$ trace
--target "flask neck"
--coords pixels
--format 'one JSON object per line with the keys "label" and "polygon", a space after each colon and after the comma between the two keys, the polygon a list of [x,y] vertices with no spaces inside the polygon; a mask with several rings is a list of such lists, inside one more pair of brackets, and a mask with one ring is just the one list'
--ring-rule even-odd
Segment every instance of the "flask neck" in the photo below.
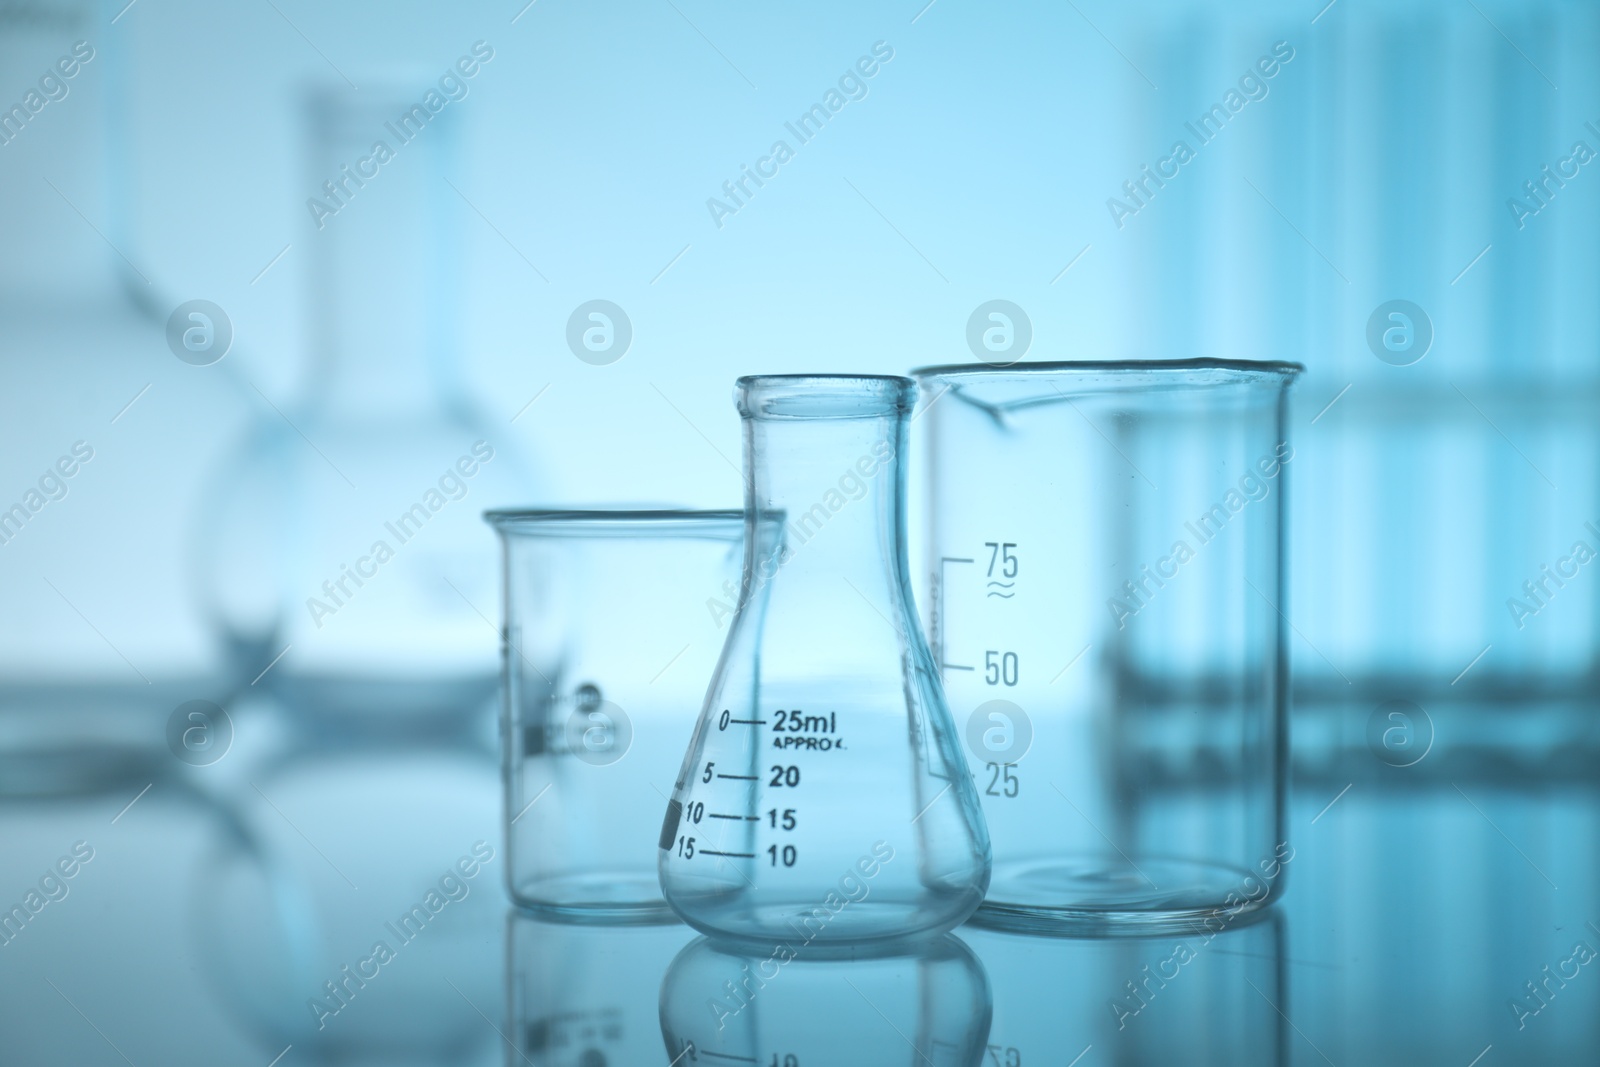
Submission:
{"label": "flask neck", "polygon": [[760,533],[749,538],[754,581],[761,582],[781,578],[788,597],[804,595],[807,588],[827,597],[837,595],[838,580],[847,580],[871,603],[895,611],[909,578],[905,573],[904,452],[906,432],[904,412],[892,410],[867,417],[780,419],[745,418],[746,502],[750,516],[767,520]]}
{"label": "flask neck", "polygon": [[313,96],[307,111],[306,223],[311,248],[308,303],[309,405],[321,414],[349,418],[395,418],[459,405],[461,398],[456,365],[458,281],[454,194],[446,182],[445,163],[453,146],[449,114],[402,122],[411,101],[403,91],[390,89],[358,103],[330,90]]}

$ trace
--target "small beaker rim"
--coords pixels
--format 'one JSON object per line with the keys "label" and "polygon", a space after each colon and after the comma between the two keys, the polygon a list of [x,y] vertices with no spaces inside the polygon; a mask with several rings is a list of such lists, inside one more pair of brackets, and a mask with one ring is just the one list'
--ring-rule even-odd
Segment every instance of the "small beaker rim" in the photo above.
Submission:
{"label": "small beaker rim", "polygon": [[554,535],[590,534],[604,532],[616,535],[667,536],[677,533],[689,534],[722,531],[742,531],[746,515],[742,509],[634,508],[552,508],[494,509],[483,512],[483,520],[503,533],[547,533]]}
{"label": "small beaker rim", "polygon": [[813,418],[866,418],[908,413],[914,406],[917,390],[916,383],[908,377],[892,375],[812,373],[743,376],[736,380],[735,400],[741,417],[806,419]]}
{"label": "small beaker rim", "polygon": [[1038,373],[1081,372],[1091,374],[1117,375],[1122,374],[1180,375],[1201,371],[1227,372],[1231,376],[1246,378],[1254,376],[1291,380],[1306,370],[1303,364],[1287,361],[1197,357],[1182,359],[1115,360],[1080,360],[1021,362],[1003,365],[976,363],[937,365],[916,368],[910,372],[915,379],[976,375],[1017,376]]}

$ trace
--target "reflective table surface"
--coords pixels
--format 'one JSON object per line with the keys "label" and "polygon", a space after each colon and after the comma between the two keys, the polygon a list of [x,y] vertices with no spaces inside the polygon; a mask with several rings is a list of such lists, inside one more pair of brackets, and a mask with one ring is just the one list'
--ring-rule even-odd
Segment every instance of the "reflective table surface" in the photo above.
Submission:
{"label": "reflective table surface", "polygon": [[227,757],[199,766],[139,740],[139,717],[59,737],[63,713],[30,720],[5,703],[0,738],[0,1045],[9,1064],[533,1064],[544,1067],[668,1064],[844,1065],[1375,1064],[1474,1065],[1595,1062],[1600,1034],[1600,769],[1589,707],[1462,707],[1432,715],[1424,747],[1401,758],[1368,742],[1367,708],[1300,713],[1279,904],[1186,936],[1045,939],[966,925],[948,937],[872,958],[836,960],[710,943],[683,926],[558,926],[509,908],[503,888],[500,793],[492,729],[402,742],[358,736],[295,738],[265,712],[238,711]]}

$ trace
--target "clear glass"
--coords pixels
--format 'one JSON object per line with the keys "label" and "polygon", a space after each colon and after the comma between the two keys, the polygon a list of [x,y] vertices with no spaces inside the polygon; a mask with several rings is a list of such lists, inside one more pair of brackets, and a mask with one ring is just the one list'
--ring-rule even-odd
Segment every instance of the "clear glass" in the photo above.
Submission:
{"label": "clear glass", "polygon": [[[256,683],[278,694],[291,712],[321,723],[334,716],[408,729],[437,718],[464,720],[468,710],[488,715],[496,685],[495,648],[485,621],[493,612],[496,573],[479,513],[526,499],[534,487],[518,461],[508,425],[492,425],[470,400],[460,369],[459,239],[466,207],[445,181],[456,153],[451,112],[443,112],[408,142],[399,143],[388,127],[414,103],[415,84],[363,79],[359,95],[341,83],[311,91],[304,109],[307,187],[343,186],[339,208],[308,241],[308,365],[303,392],[291,402],[251,392],[259,417],[214,473],[197,540],[195,586],[208,623],[220,634],[233,676],[241,687]],[[381,139],[400,155],[376,177],[348,177]]]}
{"label": "clear glass", "polygon": [[1287,745],[1287,668],[1284,541],[1285,487],[1294,455],[1285,430],[1285,396],[1298,365],[1186,359],[1182,361],[941,367],[921,371],[927,441],[927,624],[948,697],[960,725],[994,845],[995,875],[981,918],[1016,927],[1164,925],[1177,929],[1222,909],[1262,907],[1279,894]]}
{"label": "clear glass", "polygon": [[[1353,1057],[1339,1057],[1290,1005],[1305,1003],[1304,978],[1296,969],[1293,998],[1285,949],[1287,923],[1281,909],[1270,908],[1249,913],[1214,915],[1186,930],[1141,937],[1044,937],[968,927],[961,934],[984,965],[994,987],[994,1015],[989,1045],[997,1052],[983,1067],[1031,1067],[1036,1064],[1064,1067],[1091,1046],[1078,1064],[1204,1067],[1287,1067],[1289,1063],[1325,1062],[1295,1034],[1278,1009],[1294,1017],[1338,1063],[1353,1062]],[[1319,978],[1326,972],[1344,978],[1346,966],[1313,967],[1309,960],[1342,959],[1339,955],[1312,957],[1298,944],[1299,964]]]}
{"label": "clear glass", "polygon": [[861,943],[948,930],[973,913],[989,880],[989,845],[978,803],[913,605],[907,565],[902,457],[915,384],[898,377],[781,376],[740,378],[736,395],[744,433],[747,536],[737,610],[661,828],[659,866],[665,898],[678,914],[701,931],[737,937],[788,936],[810,943]]}
{"label": "clear glass", "polygon": [[[181,1034],[185,1049],[231,1050],[215,1060],[230,1059],[251,1047],[216,1009],[215,984],[197,963],[197,946],[187,935],[193,921],[195,888],[211,871],[204,843],[223,819],[207,795],[206,768],[185,767],[162,744],[164,715],[147,715],[146,695],[125,690],[122,702],[92,710],[89,688],[23,691],[11,683],[0,696],[0,906],[0,1014],[5,1063],[95,1062],[107,1043],[88,1026],[80,1034],[101,1046],[96,1050],[67,1027],[88,1017],[137,1063],[172,1062],[185,1056],[156,1054],[157,1035]],[[91,972],[82,961],[97,959]]]}
{"label": "clear glass", "polygon": [[951,933],[944,936],[836,959],[804,955],[795,941],[744,947],[701,937],[684,948],[673,961],[661,983],[660,1018],[667,1060],[716,1064],[733,1063],[785,1067],[813,1064],[871,1067],[974,1067],[984,1060],[994,1003],[987,973],[969,947]]}
{"label": "clear glass", "polygon": [[[513,909],[506,916],[507,992],[505,1067],[620,1067],[662,1063],[659,1011],[661,977],[676,954],[697,935],[682,924],[651,926],[584,924],[544,921],[530,913]],[[677,1067],[709,1067],[706,1061],[688,1060]]]}
{"label": "clear glass", "polygon": [[486,517],[502,537],[505,579],[502,722],[508,888],[516,903],[554,917],[614,921],[663,921],[672,918],[662,899],[654,857],[657,818],[692,726],[689,710],[697,706],[714,669],[735,598],[745,528],[740,511],[539,511],[491,512]]}
{"label": "clear glass", "polygon": [[[466,748],[459,739],[439,736],[427,744],[366,734],[294,739],[265,759],[244,750],[242,729],[238,749],[218,766],[240,775],[217,799],[225,821],[205,842],[204,867],[185,889],[196,962],[217,997],[241,1027],[280,1050],[291,1042],[307,1063],[414,1064],[461,1060],[484,1039],[482,1020],[470,1004],[487,1005],[498,995],[498,975],[483,963],[483,946],[496,943],[505,904],[496,884],[505,858],[495,838],[498,790],[489,746]],[[436,995],[442,973],[458,986],[452,1003]],[[226,768],[236,758],[252,760],[250,767]]]}

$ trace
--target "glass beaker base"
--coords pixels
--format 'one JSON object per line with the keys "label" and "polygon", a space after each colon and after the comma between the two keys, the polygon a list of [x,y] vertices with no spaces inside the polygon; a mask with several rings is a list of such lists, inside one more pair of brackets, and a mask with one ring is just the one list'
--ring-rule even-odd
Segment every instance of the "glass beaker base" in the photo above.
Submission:
{"label": "glass beaker base", "polygon": [[1246,924],[1277,898],[1281,883],[1268,881],[1242,867],[1167,857],[1107,857],[1089,855],[995,864],[989,894],[971,921],[976,925],[1019,933],[1100,936],[1141,936],[1174,932],[1204,933]]}
{"label": "glass beaker base", "polygon": [[654,872],[597,871],[562,875],[520,881],[510,887],[510,895],[518,908],[540,919],[564,923],[610,925],[651,925],[676,923],[678,919],[661,897],[659,883]]}

